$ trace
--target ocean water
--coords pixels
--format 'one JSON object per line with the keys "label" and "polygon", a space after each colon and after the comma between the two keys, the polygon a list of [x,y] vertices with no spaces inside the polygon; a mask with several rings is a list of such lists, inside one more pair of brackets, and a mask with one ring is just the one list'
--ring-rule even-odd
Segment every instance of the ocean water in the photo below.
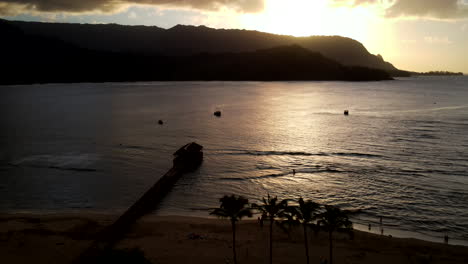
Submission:
{"label": "ocean water", "polygon": [[[304,198],[349,209],[362,209],[363,213],[353,219],[362,229],[371,222],[374,232],[378,232],[378,220],[382,216],[386,233],[403,234],[439,241],[447,233],[453,241],[468,244],[468,77],[422,77],[399,79],[395,81],[355,83],[349,82],[186,82],[152,83],[53,84],[0,87],[0,212],[63,212],[71,210],[93,210],[112,213],[122,213],[171,167],[173,152],[186,143],[194,141],[204,146],[204,162],[198,170],[181,178],[159,208],[157,214],[208,216],[208,209],[218,206],[218,198],[225,194],[244,195],[254,202],[269,194],[284,198]],[[212,115],[215,110],[223,111],[220,119]],[[349,110],[350,116],[342,115],[345,109]],[[159,119],[164,120],[164,125],[156,124]]]}

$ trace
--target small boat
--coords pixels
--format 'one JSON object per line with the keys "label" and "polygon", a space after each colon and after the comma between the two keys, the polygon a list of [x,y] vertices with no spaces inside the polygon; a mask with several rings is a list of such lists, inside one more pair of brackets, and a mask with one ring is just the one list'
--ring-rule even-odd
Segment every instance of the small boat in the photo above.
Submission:
{"label": "small boat", "polygon": [[221,111],[215,111],[214,114],[215,116],[220,117],[221,115]]}

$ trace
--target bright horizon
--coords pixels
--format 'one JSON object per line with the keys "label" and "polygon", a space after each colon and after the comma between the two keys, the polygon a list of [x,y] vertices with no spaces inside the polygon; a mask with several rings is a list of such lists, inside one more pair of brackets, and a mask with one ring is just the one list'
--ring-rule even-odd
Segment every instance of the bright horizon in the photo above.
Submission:
{"label": "bright horizon", "polygon": [[468,73],[468,0],[462,0],[344,0],[253,0],[249,1],[237,0],[200,0],[188,1],[148,0],[142,1],[130,0],[120,1],[102,0],[98,1],[90,0],[72,4],[65,0],[0,0],[0,17],[11,20],[81,23],[114,23],[126,25],[145,25],[169,28],[178,24],[193,25],[203,25],[214,28],[241,29],[256,30],[269,33],[298,36],[323,35],[338,35],[351,38],[361,42],[372,54],[381,54],[386,61],[403,70],[420,71],[443,70]]}

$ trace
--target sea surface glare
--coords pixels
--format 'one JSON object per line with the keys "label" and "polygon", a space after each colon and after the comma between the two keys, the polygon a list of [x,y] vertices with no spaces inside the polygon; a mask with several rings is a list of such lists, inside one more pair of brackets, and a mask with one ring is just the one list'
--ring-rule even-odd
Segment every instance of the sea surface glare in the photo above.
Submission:
{"label": "sea surface glare", "polygon": [[[194,141],[204,146],[205,159],[200,169],[181,178],[158,210],[158,214],[208,216],[208,209],[218,206],[218,198],[225,194],[245,195],[253,202],[270,193],[281,198],[304,198],[345,208],[361,209],[365,212],[353,220],[357,226],[367,227],[370,222],[377,233],[379,217],[383,217],[385,232],[426,238],[441,242],[447,233],[451,242],[468,243],[468,77],[420,77],[381,82],[207,82],[56,84],[0,87],[0,212],[63,212],[73,210],[93,210],[116,213],[123,212],[160,178],[172,165],[172,153],[186,143]],[[218,109],[223,113],[220,119],[212,114]],[[164,120],[164,125],[158,125],[158,119]],[[342,113],[349,109],[349,117]]]}

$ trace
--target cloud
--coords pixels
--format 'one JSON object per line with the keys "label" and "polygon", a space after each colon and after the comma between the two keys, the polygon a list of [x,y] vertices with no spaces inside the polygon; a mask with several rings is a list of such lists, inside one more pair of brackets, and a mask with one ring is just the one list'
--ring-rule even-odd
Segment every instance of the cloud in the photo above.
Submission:
{"label": "cloud", "polygon": [[134,4],[153,5],[157,6],[178,7],[190,8],[202,10],[216,11],[225,8],[231,9],[243,13],[251,13],[260,12],[264,7],[264,0],[0,0],[0,15],[7,15],[18,14],[26,12],[57,12],[74,13],[97,12],[109,13],[117,11],[123,7]]}
{"label": "cloud", "polygon": [[468,17],[468,5],[465,1],[459,0],[396,0],[386,11],[386,17],[400,17],[404,16],[415,17],[426,17],[444,19],[450,19],[463,18]]}
{"label": "cloud", "polygon": [[468,18],[468,0],[331,0],[333,4],[338,5],[352,7],[364,5],[375,5],[381,7],[384,11],[385,17],[391,18],[406,17],[417,17],[441,19],[451,19]]}
{"label": "cloud", "polygon": [[427,36],[425,38],[424,36],[424,41],[431,44],[451,44],[454,43],[447,38],[449,37],[443,37],[443,38]]}

